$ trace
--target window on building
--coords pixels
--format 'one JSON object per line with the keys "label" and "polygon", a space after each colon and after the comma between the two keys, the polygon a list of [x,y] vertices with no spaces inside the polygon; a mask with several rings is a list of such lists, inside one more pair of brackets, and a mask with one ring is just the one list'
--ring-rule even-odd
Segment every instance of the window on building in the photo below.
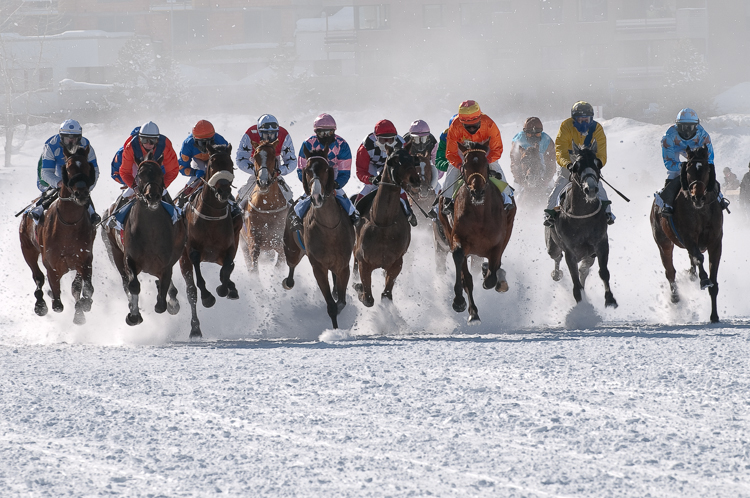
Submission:
{"label": "window on building", "polygon": [[599,22],[607,20],[607,0],[579,0],[579,22]]}
{"label": "window on building", "polygon": [[688,8],[705,8],[707,1],[705,0],[677,0],[677,9]]}
{"label": "window on building", "polygon": [[423,7],[423,26],[427,28],[443,27],[443,11],[442,13],[443,6],[440,4],[424,4]]}
{"label": "window on building", "polygon": [[184,11],[170,13],[173,18],[172,25],[174,28],[174,35],[173,37],[175,44],[190,44],[198,42],[203,42],[206,38],[208,34],[208,22],[204,12]]}
{"label": "window on building", "polygon": [[563,19],[563,0],[539,0],[540,8],[540,22],[545,24],[548,23],[562,23]]}
{"label": "window on building", "polygon": [[357,24],[357,28],[362,30],[373,29],[384,29],[388,28],[388,5],[366,5],[357,7],[357,12],[356,16]]}
{"label": "window on building", "polygon": [[53,88],[53,68],[40,68],[38,72],[38,88],[41,90],[46,90],[51,91]]}
{"label": "window on building", "polygon": [[645,19],[668,18],[675,17],[676,0],[629,0],[621,3],[617,9],[617,18],[622,20],[627,19]]}

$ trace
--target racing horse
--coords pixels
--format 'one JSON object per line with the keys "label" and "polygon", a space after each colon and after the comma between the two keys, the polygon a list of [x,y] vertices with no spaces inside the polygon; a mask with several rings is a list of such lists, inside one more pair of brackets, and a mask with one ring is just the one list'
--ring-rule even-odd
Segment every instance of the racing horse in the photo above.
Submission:
{"label": "racing horse", "polygon": [[[135,195],[131,209],[121,231],[114,227],[107,226],[103,229],[111,258],[122,278],[123,286],[129,301],[129,313],[126,317],[126,323],[132,326],[142,323],[143,319],[138,307],[139,296],[141,288],[138,278],[139,273],[144,272],[155,276],[158,294],[155,310],[158,314],[167,311],[173,315],[179,313],[179,303],[176,298],[177,291],[172,282],[173,265],[179,260],[186,242],[186,227],[184,217],[179,218],[173,223],[173,217],[162,204],[162,195],[165,190],[162,166],[162,157],[154,160],[151,151],[138,166],[134,187]],[[108,214],[114,211],[115,205],[112,205]]]}
{"label": "racing horse", "polygon": [[[311,208],[304,217],[302,235],[290,229],[291,218],[288,214],[284,237],[284,250],[289,272],[282,284],[286,290],[293,289],[295,268],[306,253],[311,264],[315,278],[326,302],[328,314],[332,322],[333,328],[338,328],[337,316],[346,305],[346,289],[350,275],[349,262],[351,258],[355,240],[355,232],[347,214],[335,198],[335,172],[328,160],[328,146],[324,150],[304,151],[308,161],[303,173],[303,184],[306,194],[311,195]],[[333,274],[334,293],[332,293],[328,278],[329,271]]]}
{"label": "racing horse", "polygon": [[548,255],[556,262],[552,277],[556,282],[562,278],[562,272],[559,268],[563,253],[573,282],[573,295],[577,303],[582,300],[582,292],[587,277],[595,259],[599,259],[599,275],[604,283],[605,291],[605,306],[617,307],[617,303],[610,288],[610,274],[608,269],[609,247],[607,224],[606,205],[597,197],[600,174],[600,161],[596,158],[597,144],[594,139],[590,147],[580,147],[573,142],[570,155],[571,163],[569,168],[571,182],[564,193],[559,212],[552,227],[545,227],[545,236]]}
{"label": "racing horse", "polygon": [[[210,155],[207,164],[207,180],[197,194],[187,203],[184,216],[186,221],[187,233],[186,243],[180,259],[181,272],[186,283],[186,290],[192,313],[190,338],[202,337],[197,311],[197,290],[200,289],[202,306],[209,308],[215,304],[216,299],[211,292],[207,290],[200,266],[201,262],[210,262],[220,265],[220,285],[215,289],[219,296],[234,300],[240,298],[235,285],[230,278],[235,265],[234,260],[237,251],[242,223],[241,216],[232,217],[229,203],[233,178],[234,165],[231,156],[231,145],[208,145],[208,151]],[[197,280],[197,288],[193,276],[193,271]]]}
{"label": "racing horse", "polygon": [[258,261],[261,251],[273,250],[278,254],[277,265],[281,264],[284,258],[283,239],[286,218],[289,211],[289,205],[284,196],[278,181],[281,176],[275,153],[277,142],[265,141],[253,144],[254,153],[253,158],[256,180],[256,184],[253,191],[249,193],[248,201],[244,210],[244,226],[241,233],[243,241],[243,251],[248,268],[254,272],[258,270]]}
{"label": "racing horse", "polygon": [[[674,245],[687,250],[691,265],[690,273],[692,278],[699,274],[701,290],[708,288],[711,299],[711,323],[719,322],[717,307],[718,283],[717,277],[722,251],[723,225],[723,215],[721,207],[717,201],[719,190],[714,165],[708,162],[709,153],[706,146],[691,150],[688,146],[686,151],[687,161],[681,165],[680,176],[681,189],[674,202],[674,213],[671,219],[660,215],[660,210],[655,201],[652,207],[650,217],[653,236],[658,247],[671,292],[671,302],[676,303],[680,301],[675,280],[676,271],[673,262]],[[703,253],[708,249],[710,277],[705,270]]]}
{"label": "racing horse", "polygon": [[486,155],[489,149],[487,140],[481,143],[471,142],[466,145],[459,143],[458,146],[464,158],[461,170],[462,182],[456,194],[454,204],[454,214],[452,223],[443,211],[444,197],[440,197],[438,215],[450,246],[456,270],[454,289],[455,295],[452,306],[455,311],[460,313],[466,310],[466,301],[463,296],[463,290],[467,294],[469,302],[469,324],[480,321],[473,295],[473,279],[467,261],[469,254],[488,259],[483,265],[483,288],[488,289],[494,288],[499,292],[506,292],[509,288],[505,275],[505,271],[501,268],[502,256],[511,236],[516,210],[514,201],[511,209],[505,210],[502,193],[496,186],[496,180],[490,177],[490,170]]}
{"label": "racing horse", "polygon": [[369,211],[362,214],[363,222],[358,226],[354,254],[361,282],[355,285],[359,300],[367,307],[373,306],[374,300],[372,293],[372,271],[377,268],[383,268],[386,274],[385,288],[380,298],[392,299],[392,290],[396,279],[402,268],[404,255],[408,249],[411,239],[411,227],[403,212],[400,195],[402,188],[418,189],[420,185],[420,177],[415,167],[413,157],[405,150],[399,148],[389,154],[385,162],[381,180]]}
{"label": "racing horse", "polygon": [[523,204],[540,204],[546,201],[551,179],[554,173],[554,169],[549,170],[546,166],[539,149],[539,144],[536,143],[525,149],[521,149],[520,157],[513,172],[514,178],[520,187],[518,196],[519,200],[523,200]]}
{"label": "racing horse", "polygon": [[38,259],[41,255],[51,290],[53,312],[62,312],[64,307],[60,298],[60,283],[62,276],[72,270],[76,271],[71,291],[75,299],[74,324],[86,323],[84,312],[91,311],[93,290],[92,280],[93,245],[96,234],[88,213],[90,190],[96,180],[95,170],[88,160],[89,146],[71,154],[63,147],[66,163],[61,169],[62,181],[58,198],[50,206],[38,224],[34,224],[32,217],[25,212],[20,224],[19,233],[23,256],[31,271],[37,287],[34,293],[36,300],[34,310],[37,315],[44,316],[48,311],[42,288],[45,278],[38,265]]}

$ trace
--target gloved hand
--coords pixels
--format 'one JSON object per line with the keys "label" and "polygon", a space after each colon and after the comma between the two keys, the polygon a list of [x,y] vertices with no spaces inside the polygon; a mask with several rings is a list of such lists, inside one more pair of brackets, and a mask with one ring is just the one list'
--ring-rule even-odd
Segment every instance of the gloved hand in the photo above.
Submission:
{"label": "gloved hand", "polygon": [[340,189],[340,187],[338,183],[339,182],[334,181],[334,189],[336,190]]}
{"label": "gloved hand", "polygon": [[204,170],[193,169],[194,173],[195,171],[194,176],[197,178],[201,178],[205,177],[206,173]]}
{"label": "gloved hand", "polygon": [[380,182],[380,178],[376,176],[371,176],[369,179],[370,183],[375,186],[377,186]]}

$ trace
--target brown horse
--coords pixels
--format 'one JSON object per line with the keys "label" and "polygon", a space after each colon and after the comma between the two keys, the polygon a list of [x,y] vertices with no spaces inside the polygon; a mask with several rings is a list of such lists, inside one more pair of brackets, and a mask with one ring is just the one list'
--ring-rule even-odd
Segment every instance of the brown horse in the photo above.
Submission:
{"label": "brown horse", "polygon": [[[355,239],[354,229],[347,214],[335,198],[334,170],[328,160],[328,147],[321,151],[309,151],[305,148],[305,157],[309,160],[304,171],[303,182],[305,193],[311,196],[311,207],[305,215],[302,233],[302,247],[297,239],[297,233],[290,229],[290,216],[287,217],[287,223],[284,235],[284,250],[289,273],[282,283],[283,287],[288,290],[294,287],[294,270],[306,252],[311,264],[315,278],[327,304],[327,311],[332,323],[333,328],[338,328],[337,316],[346,305],[346,290],[350,274],[349,262],[351,258]],[[329,270],[333,275],[335,299],[331,291],[328,278]]]}
{"label": "brown horse", "polygon": [[[723,223],[723,215],[721,207],[717,201],[719,192],[714,165],[708,162],[709,153],[706,145],[694,150],[687,149],[687,160],[682,166],[680,174],[681,190],[674,202],[674,213],[671,219],[661,216],[659,208],[654,200],[650,217],[653,235],[659,249],[666,276],[670,286],[672,303],[680,302],[675,281],[676,272],[673,262],[674,245],[687,249],[691,265],[690,276],[695,279],[697,267],[701,289],[708,288],[711,297],[712,309],[710,320],[714,323],[719,321],[717,309],[718,282],[717,277],[722,251]],[[710,276],[706,274],[703,264],[704,258],[703,253],[708,250]]]}
{"label": "brown horse", "polygon": [[283,262],[284,255],[283,240],[285,224],[289,208],[278,181],[280,174],[275,153],[277,141],[270,142],[266,141],[253,145],[254,154],[253,159],[256,178],[256,185],[250,194],[244,213],[244,226],[242,230],[243,246],[243,251],[248,268],[252,271],[258,271],[258,261],[261,251],[274,251],[278,254],[277,265]]}
{"label": "brown horse", "polygon": [[[111,258],[121,275],[124,289],[129,300],[129,313],[126,317],[126,324],[131,325],[140,324],[143,320],[138,307],[140,290],[139,273],[145,272],[155,276],[158,294],[155,310],[158,314],[167,311],[173,315],[179,312],[179,303],[176,298],[177,291],[172,282],[173,265],[179,260],[186,242],[186,231],[185,220],[181,217],[175,224],[170,215],[162,205],[162,196],[165,189],[161,163],[162,157],[154,161],[150,152],[143,162],[139,163],[135,187],[136,195],[121,233],[111,226],[103,228]],[[108,214],[112,212],[116,206],[112,205]]]}
{"label": "brown horse", "polygon": [[519,199],[523,200],[523,204],[540,204],[546,201],[551,179],[554,174],[554,169],[548,169],[544,163],[539,150],[539,144],[537,143],[529,147],[521,150],[521,155],[517,166],[513,172],[514,179],[520,188]]}
{"label": "brown horse", "polygon": [[472,254],[489,260],[483,266],[483,287],[487,289],[494,288],[499,292],[506,292],[509,287],[505,277],[505,272],[501,267],[502,256],[511,236],[516,211],[514,202],[512,209],[506,211],[501,191],[491,182],[489,166],[486,155],[489,149],[486,141],[481,143],[457,144],[463,155],[462,175],[463,183],[459,188],[455,198],[453,219],[452,223],[443,212],[443,197],[440,198],[439,217],[451,249],[456,269],[453,308],[456,312],[463,312],[466,308],[466,301],[463,296],[462,290],[466,292],[469,302],[469,323],[480,321],[478,311],[473,298],[473,279],[467,263],[467,256]]}
{"label": "brown horse", "polygon": [[95,229],[88,214],[88,207],[90,200],[90,190],[96,179],[94,167],[88,162],[89,146],[71,154],[63,147],[66,163],[62,170],[62,184],[58,199],[54,201],[36,226],[31,216],[25,213],[20,223],[19,234],[23,256],[31,270],[37,287],[34,293],[36,300],[34,310],[37,315],[44,316],[48,311],[42,288],[45,278],[38,265],[38,259],[41,254],[51,289],[53,311],[62,312],[64,308],[60,298],[60,282],[63,275],[72,270],[77,271],[72,286],[72,293],[75,299],[75,310],[74,323],[81,324],[86,322],[84,313],[91,310],[93,290],[92,277],[93,245],[95,237]]}
{"label": "brown horse", "polygon": [[[208,150],[210,154],[207,165],[207,181],[195,197],[185,207],[185,218],[187,226],[187,240],[180,260],[180,264],[192,313],[190,338],[202,337],[197,311],[197,290],[200,289],[202,306],[209,308],[215,304],[216,298],[207,290],[200,266],[201,262],[215,263],[221,266],[220,275],[220,284],[216,289],[217,295],[231,299],[240,299],[235,284],[230,279],[239,242],[239,234],[242,227],[242,218],[238,216],[232,217],[229,202],[231,194],[234,166],[231,156],[231,145],[209,145]],[[197,288],[193,276],[194,270],[197,281]]]}
{"label": "brown horse", "polygon": [[385,288],[380,298],[392,299],[392,291],[396,278],[402,269],[403,257],[409,247],[411,239],[411,226],[403,213],[400,196],[402,187],[415,189],[419,187],[420,181],[412,156],[405,149],[398,149],[390,153],[385,163],[381,180],[369,211],[363,214],[363,223],[359,225],[354,253],[362,282],[355,285],[360,301],[368,307],[374,306],[371,285],[371,272],[377,268],[384,268],[386,273]]}

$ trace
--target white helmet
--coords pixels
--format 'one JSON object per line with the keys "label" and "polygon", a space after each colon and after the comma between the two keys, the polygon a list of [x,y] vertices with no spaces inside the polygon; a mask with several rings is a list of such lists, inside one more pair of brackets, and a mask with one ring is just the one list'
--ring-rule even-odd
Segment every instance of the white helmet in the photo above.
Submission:
{"label": "white helmet", "polygon": [[265,141],[275,141],[278,137],[279,127],[278,120],[273,115],[265,114],[258,119],[258,131],[261,139]]}
{"label": "white helmet", "polygon": [[71,119],[67,119],[60,125],[59,132],[60,135],[82,135],[82,130],[81,126],[78,121]]}
{"label": "white helmet", "polygon": [[144,137],[159,137],[160,134],[158,126],[152,121],[148,121],[140,127],[139,136]]}

